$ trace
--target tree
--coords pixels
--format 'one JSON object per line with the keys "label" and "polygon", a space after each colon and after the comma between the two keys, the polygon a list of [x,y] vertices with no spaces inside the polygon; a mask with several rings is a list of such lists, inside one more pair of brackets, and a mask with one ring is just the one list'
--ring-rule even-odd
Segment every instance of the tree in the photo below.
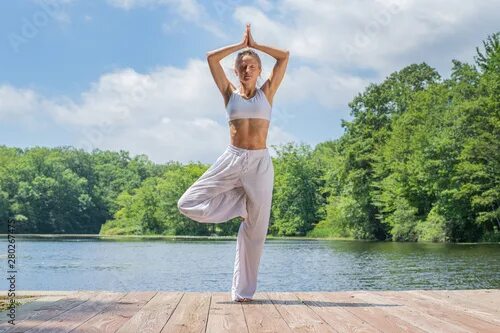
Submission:
{"label": "tree", "polygon": [[289,143],[281,146],[272,146],[277,150],[278,158],[274,161],[275,169],[275,180],[273,198],[273,206],[272,210],[273,222],[270,227],[271,233],[278,235],[305,235],[321,218],[319,215],[320,207],[323,203],[323,199],[320,192],[321,184],[321,174],[316,162],[312,157],[312,149],[307,145]]}

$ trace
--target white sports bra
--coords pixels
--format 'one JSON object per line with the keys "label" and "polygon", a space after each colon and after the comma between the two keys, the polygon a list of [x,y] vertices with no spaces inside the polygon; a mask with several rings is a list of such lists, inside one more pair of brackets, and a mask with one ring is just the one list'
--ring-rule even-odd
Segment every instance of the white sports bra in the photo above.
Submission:
{"label": "white sports bra", "polygon": [[231,95],[226,108],[226,117],[228,121],[230,120],[244,118],[260,118],[264,119],[271,120],[272,108],[264,93],[261,88],[257,88],[255,96],[249,99],[246,99],[239,94],[238,90],[234,90]]}

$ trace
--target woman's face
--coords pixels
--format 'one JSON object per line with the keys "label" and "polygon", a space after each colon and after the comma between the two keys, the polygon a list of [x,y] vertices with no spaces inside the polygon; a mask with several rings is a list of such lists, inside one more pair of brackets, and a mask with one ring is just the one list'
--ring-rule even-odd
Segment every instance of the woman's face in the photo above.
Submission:
{"label": "woman's face", "polygon": [[241,59],[239,63],[237,64],[236,73],[238,75],[239,79],[242,83],[250,85],[254,85],[258,78],[261,73],[261,68],[259,68],[259,63],[255,57],[248,55],[244,55]]}

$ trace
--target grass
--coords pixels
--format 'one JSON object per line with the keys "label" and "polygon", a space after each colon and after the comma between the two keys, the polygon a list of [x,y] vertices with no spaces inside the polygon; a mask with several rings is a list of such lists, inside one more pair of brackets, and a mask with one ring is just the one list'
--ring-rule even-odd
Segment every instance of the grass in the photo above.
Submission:
{"label": "grass", "polygon": [[[8,296],[4,295],[0,295],[0,311],[6,311],[9,307],[10,303],[10,299]],[[32,298],[34,299],[38,296],[30,295],[25,295],[21,296],[15,296],[14,304],[16,308],[17,308],[23,304],[26,304],[26,302],[20,302],[16,300],[19,299],[27,299]]]}

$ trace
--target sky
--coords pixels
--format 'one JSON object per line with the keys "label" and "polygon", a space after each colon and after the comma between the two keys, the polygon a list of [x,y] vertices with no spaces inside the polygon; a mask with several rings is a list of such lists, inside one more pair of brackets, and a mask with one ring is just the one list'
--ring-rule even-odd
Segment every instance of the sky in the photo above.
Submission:
{"label": "sky", "polygon": [[[500,0],[391,0],[383,1],[371,0],[282,0],[278,1],[202,0],[22,0],[0,2],[0,144],[24,148],[38,146],[52,147],[71,146],[89,151],[96,149],[129,151],[131,155],[145,154],[157,164],[172,161],[213,163],[230,142],[223,99],[212,78],[206,59],[206,52],[242,41],[245,23],[251,23],[253,38],[257,43],[291,51],[286,74],[273,100],[272,116],[267,142],[271,155],[276,156],[272,145],[280,145],[291,141],[308,144],[312,147],[321,142],[338,138],[344,133],[340,120],[352,120],[348,103],[371,83],[380,83],[393,72],[413,63],[426,63],[436,69],[445,78],[449,76],[452,58],[472,64],[476,50],[489,35],[499,30]],[[263,64],[262,79],[256,83],[259,87],[270,74],[276,59],[258,50]],[[238,81],[232,69],[236,52],[220,61],[229,80],[238,87]]]}

